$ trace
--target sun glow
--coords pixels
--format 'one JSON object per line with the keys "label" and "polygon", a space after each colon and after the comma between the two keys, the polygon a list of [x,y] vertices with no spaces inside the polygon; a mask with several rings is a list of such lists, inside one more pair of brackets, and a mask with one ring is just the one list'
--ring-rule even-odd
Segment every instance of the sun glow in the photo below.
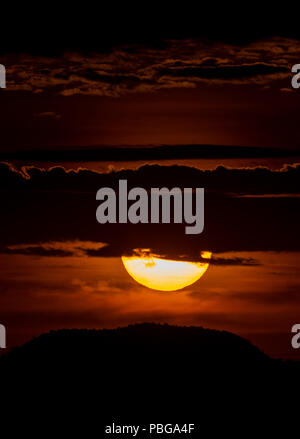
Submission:
{"label": "sun glow", "polygon": [[[127,271],[134,280],[143,285],[149,288],[162,291],[175,291],[181,289],[194,283],[201,278],[206,271],[209,265],[209,262],[193,262],[164,259],[151,255],[144,255],[140,256],[134,256],[130,257],[122,256],[122,261]],[[211,252],[206,251],[201,253],[203,259],[211,259]]]}

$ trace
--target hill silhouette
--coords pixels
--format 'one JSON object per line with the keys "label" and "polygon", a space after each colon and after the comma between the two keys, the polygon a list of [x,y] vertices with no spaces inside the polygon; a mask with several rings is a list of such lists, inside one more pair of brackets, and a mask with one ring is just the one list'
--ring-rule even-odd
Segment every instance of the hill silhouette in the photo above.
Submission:
{"label": "hill silhouette", "polygon": [[139,423],[146,418],[151,422],[201,422],[203,432],[222,428],[214,419],[226,419],[236,425],[242,419],[254,427],[263,420],[265,428],[270,429],[270,423],[276,414],[282,418],[282,409],[286,406],[287,390],[297,385],[300,368],[298,363],[271,359],[248,341],[232,333],[196,327],[182,327],[144,323],[116,329],[91,330],[81,329],[51,331],[17,348],[0,358],[0,375],[8,378],[10,391],[14,398],[14,412],[16,408],[16,398],[22,413],[27,409],[39,416],[49,415],[54,410],[65,419],[77,413],[81,420],[89,418],[91,422],[106,423],[115,419]]}

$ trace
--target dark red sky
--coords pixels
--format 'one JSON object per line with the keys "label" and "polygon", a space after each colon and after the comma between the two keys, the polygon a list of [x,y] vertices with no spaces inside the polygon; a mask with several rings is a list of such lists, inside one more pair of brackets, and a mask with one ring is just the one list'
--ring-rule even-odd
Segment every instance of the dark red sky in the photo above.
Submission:
{"label": "dark red sky", "polygon": [[210,144],[276,147],[297,149],[300,145],[300,136],[298,128],[298,115],[300,111],[300,92],[292,89],[290,68],[300,60],[300,49],[296,40],[280,37],[267,38],[242,44],[232,43],[208,42],[198,39],[188,39],[166,42],[163,48],[151,48],[140,45],[113,47],[107,52],[69,50],[58,56],[45,56],[22,53],[1,55],[0,60],[7,68],[7,90],[1,90],[0,124],[1,132],[1,151],[87,146],[95,145]]}
{"label": "dark red sky", "polygon": [[197,89],[177,90],[138,94],[114,98],[93,96],[74,96],[68,97],[44,94],[36,95],[21,93],[7,93],[2,96],[1,115],[1,151],[9,151],[20,149],[35,149],[99,145],[200,144],[210,144],[277,147],[291,149],[299,149],[300,137],[298,126],[298,115],[300,111],[300,96],[295,92],[288,92],[250,87],[214,87],[206,88],[202,86]]}

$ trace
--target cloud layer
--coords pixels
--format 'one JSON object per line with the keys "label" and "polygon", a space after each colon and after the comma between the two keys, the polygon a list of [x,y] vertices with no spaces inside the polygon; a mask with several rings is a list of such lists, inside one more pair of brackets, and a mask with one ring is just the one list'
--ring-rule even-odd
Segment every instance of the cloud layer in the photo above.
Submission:
{"label": "cloud layer", "polygon": [[[0,168],[2,195],[2,206],[1,227],[5,232],[2,238],[2,251],[19,253],[44,254],[49,252],[58,256],[66,256],[81,251],[88,256],[118,256],[131,253],[134,248],[150,248],[154,253],[171,258],[182,257],[198,261],[201,250],[210,250],[214,253],[233,251],[276,250],[296,251],[300,250],[299,240],[295,239],[298,233],[300,214],[299,198],[295,195],[300,194],[299,181],[300,165],[287,166],[278,171],[271,170],[267,168],[235,169],[220,167],[212,171],[203,171],[182,166],[144,166],[137,170],[127,170],[105,174],[83,169],[67,171],[62,167],[56,167],[46,171],[35,167],[27,167],[17,170],[6,164],[2,164]],[[96,193],[100,187],[113,187],[117,192],[119,179],[128,179],[128,188],[135,187],[177,187],[179,180],[181,187],[205,187],[205,219],[204,232],[199,235],[185,235],[184,224],[110,224],[101,225],[97,223],[95,215],[99,202],[96,201]],[[102,243],[107,243],[106,247],[65,248],[54,245],[41,248],[40,243],[75,240]],[[257,261],[241,260],[222,261],[220,258],[213,263],[220,265],[255,265]],[[26,243],[27,247],[10,247]]]}
{"label": "cloud layer", "polygon": [[69,96],[78,94],[116,97],[130,93],[151,92],[163,89],[182,88],[194,88],[204,83],[216,85],[231,84],[238,85],[251,84],[263,87],[267,87],[278,81],[283,82],[283,88],[289,89],[291,66],[300,60],[300,48],[296,40],[279,37],[262,41],[257,41],[244,45],[206,43],[197,39],[169,40],[161,48],[147,47],[140,45],[126,45],[114,48],[105,53],[93,52],[86,53],[70,52],[58,57],[23,55],[7,55],[2,58],[7,68],[7,90],[19,90],[39,93],[49,89],[65,96]]}

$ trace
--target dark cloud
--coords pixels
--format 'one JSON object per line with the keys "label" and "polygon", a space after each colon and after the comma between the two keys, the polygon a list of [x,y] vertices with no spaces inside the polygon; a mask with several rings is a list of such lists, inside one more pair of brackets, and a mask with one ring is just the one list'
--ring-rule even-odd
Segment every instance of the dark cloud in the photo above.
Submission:
{"label": "dark cloud", "polygon": [[44,242],[36,244],[28,244],[14,245],[8,246],[2,249],[0,247],[0,253],[11,254],[30,255],[34,256],[57,257],[83,256],[91,252],[100,252],[101,249],[106,247],[105,243],[82,241],[75,240],[71,241],[63,240],[65,241],[56,241]]}
{"label": "dark cloud", "polygon": [[261,264],[256,260],[252,258],[239,258],[241,257],[228,258],[214,257],[210,260],[210,264],[216,265],[229,266],[257,266]]}
{"label": "dark cloud", "polygon": [[[130,253],[135,248],[151,248],[154,253],[176,259],[180,254],[192,260],[199,260],[199,255],[202,250],[210,250],[216,252],[268,250],[300,250],[300,244],[297,238],[300,216],[299,200],[295,197],[240,197],[241,194],[291,194],[300,193],[299,182],[300,165],[287,166],[277,172],[266,168],[244,169],[230,169],[219,167],[213,171],[203,171],[193,168],[177,166],[144,166],[135,171],[131,170],[103,174],[87,170],[66,171],[60,166],[47,171],[33,167],[16,170],[6,164],[0,166],[0,175],[2,202],[1,228],[4,232],[1,238],[1,248],[26,243],[28,247],[42,243],[74,240],[107,243],[110,247],[96,248],[91,246],[82,248],[82,244],[78,244],[76,251],[82,251],[91,256],[110,256]],[[96,220],[95,214],[98,203],[95,198],[97,190],[101,187],[112,187],[118,190],[118,179],[128,179],[128,187],[177,187],[180,180],[180,187],[205,187],[205,223],[204,232],[199,235],[185,235],[183,224],[112,224],[100,225]],[[239,260],[223,261],[219,259],[218,264],[253,264],[253,261]],[[37,248],[29,250],[41,254],[45,250]],[[65,251],[65,248],[55,248],[48,251]]]}
{"label": "dark cloud", "polygon": [[[86,242],[82,247],[79,242],[73,244],[69,242],[60,241],[62,242],[51,243],[47,242],[36,245],[25,244],[2,248],[0,246],[0,253],[5,254],[15,254],[50,257],[63,257],[78,256],[101,257],[108,257],[133,256],[137,254],[136,249],[121,249],[120,247],[112,245],[105,245],[102,247],[97,242],[93,243]],[[235,266],[256,266],[260,265],[259,261],[252,258],[231,257],[217,257],[213,256],[209,261],[210,265]],[[202,258],[200,252],[197,258],[192,258],[188,255],[182,255],[174,257],[174,254],[153,254],[150,248],[149,250],[148,255],[154,255],[161,258],[170,259],[201,263],[206,263],[208,262],[207,258]]]}
{"label": "dark cloud", "polygon": [[116,97],[131,93],[152,92],[176,88],[195,88],[204,82],[217,85],[226,83],[239,85],[252,84],[265,87],[281,80],[281,88],[285,89],[290,85],[291,67],[300,58],[300,50],[297,41],[293,39],[276,37],[241,45],[226,42],[222,45],[197,38],[170,39],[158,48],[140,44],[114,46],[104,53],[97,50],[87,53],[76,50],[68,51],[55,57],[35,56],[28,54],[16,55],[8,54],[2,57],[2,62],[7,68],[7,91],[30,91],[36,93],[51,90],[64,96],[79,95],[92,95]]}
{"label": "dark cloud", "polygon": [[180,180],[180,187],[203,187],[208,191],[230,195],[300,194],[299,180],[300,174],[300,164],[286,165],[279,170],[272,170],[266,167],[246,168],[228,168],[220,166],[213,170],[203,170],[185,166],[177,166],[145,165],[136,170],[122,170],[117,172],[105,173],[84,169],[70,170],[65,170],[63,166],[54,167],[47,170],[32,166],[25,166],[20,169],[16,169],[8,163],[0,163],[0,180],[3,189],[32,191],[38,189],[39,191],[46,190],[74,191],[90,193],[94,193],[101,186],[111,186],[118,190],[118,179],[129,179],[129,186],[141,186],[147,189],[158,186],[177,187]]}
{"label": "dark cloud", "polygon": [[237,79],[243,79],[250,78],[262,75],[267,75],[277,73],[285,73],[289,72],[288,66],[278,66],[261,63],[248,64],[219,66],[214,62],[212,67],[185,67],[161,70],[159,74],[176,77],[207,79],[222,79],[226,80]]}

